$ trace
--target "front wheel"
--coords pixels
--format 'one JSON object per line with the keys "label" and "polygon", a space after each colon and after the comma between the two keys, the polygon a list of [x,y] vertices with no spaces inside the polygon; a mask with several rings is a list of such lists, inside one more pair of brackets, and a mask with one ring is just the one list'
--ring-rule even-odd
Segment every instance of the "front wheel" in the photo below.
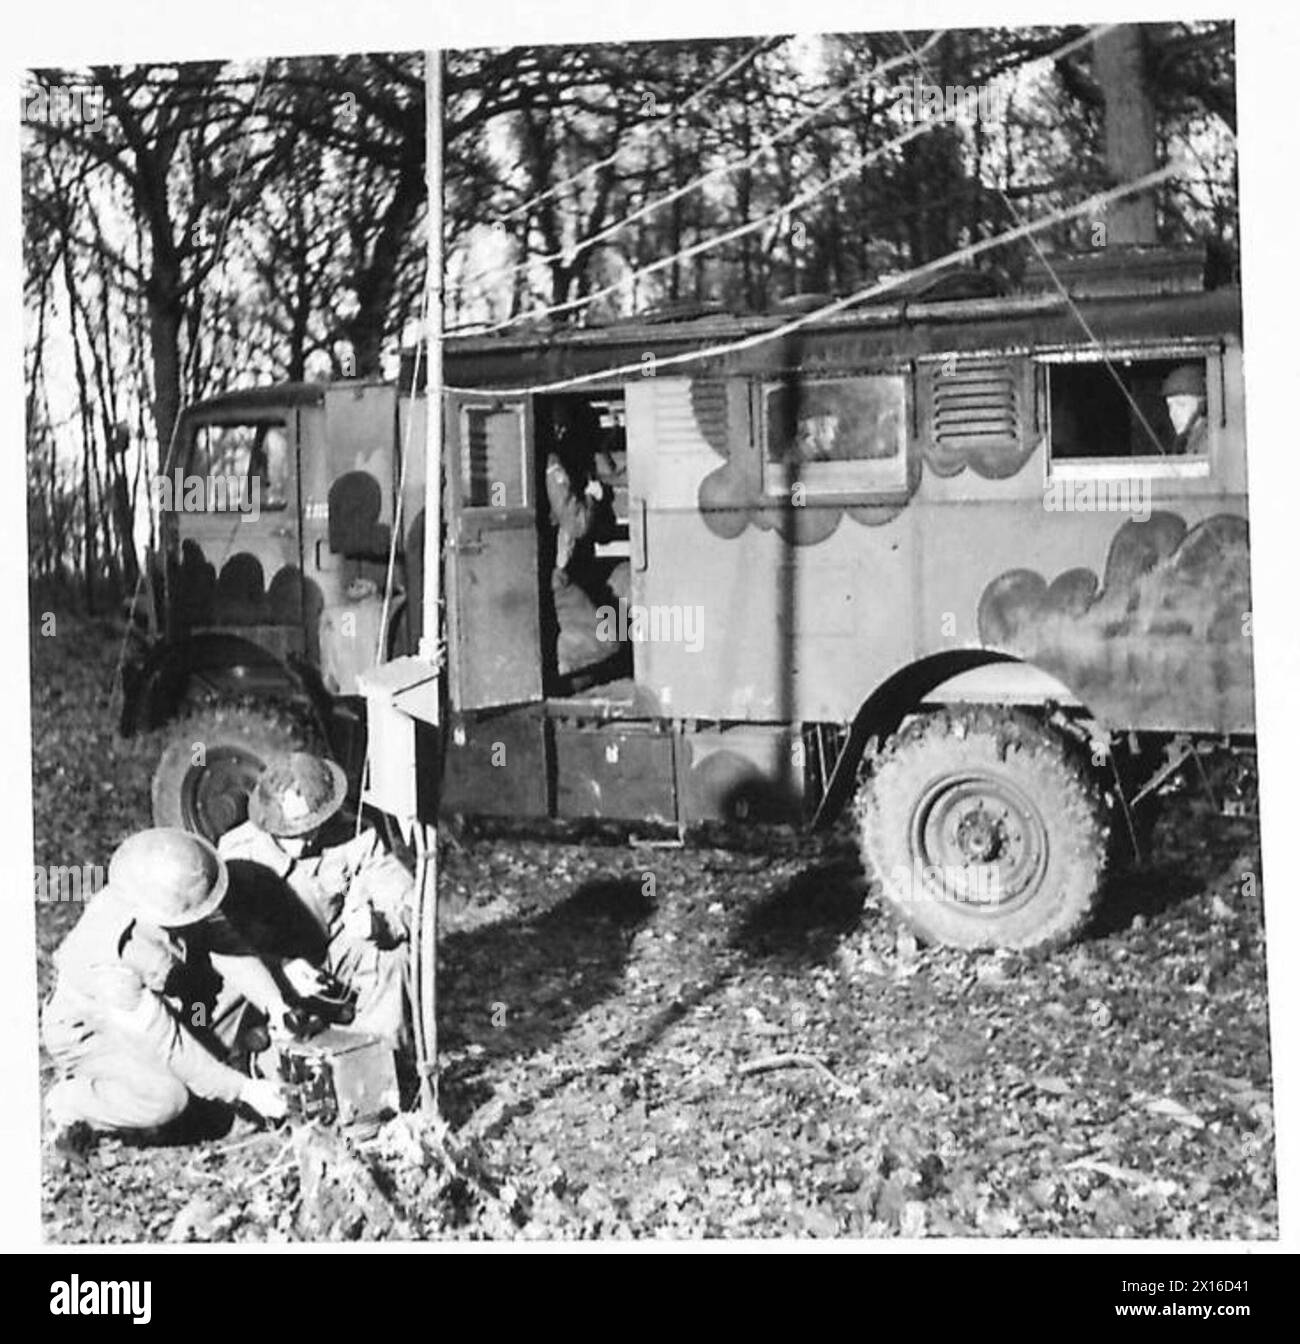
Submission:
{"label": "front wheel", "polygon": [[182,828],[197,833],[215,844],[221,836],[246,820],[249,795],[262,771],[274,756],[313,748],[312,735],[291,713],[273,704],[219,704],[201,709],[171,725],[170,738],[152,780],[152,806],[154,825]]}
{"label": "front wheel", "polygon": [[1062,738],[1024,713],[994,708],[940,710],[916,718],[889,740],[858,792],[855,808],[864,865],[880,884],[886,902],[924,941],[964,948],[1032,948],[1068,942],[1088,920],[1098,895],[1106,864],[1108,825],[1099,790]]}

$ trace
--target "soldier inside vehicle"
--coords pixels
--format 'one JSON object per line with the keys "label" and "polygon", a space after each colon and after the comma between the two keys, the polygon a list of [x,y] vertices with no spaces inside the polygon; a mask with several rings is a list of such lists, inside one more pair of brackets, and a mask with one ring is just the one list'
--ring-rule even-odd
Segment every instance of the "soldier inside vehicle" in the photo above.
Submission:
{"label": "soldier inside vehicle", "polygon": [[1094,359],[1065,363],[1048,361],[1051,415],[1051,450],[1053,459],[1148,458],[1166,456],[1204,458],[1209,451],[1204,360],[1169,359]]}
{"label": "soldier inside vehicle", "polygon": [[599,610],[630,601],[630,567],[627,556],[625,431],[616,419],[622,406],[569,395],[544,400],[538,407],[538,460],[543,469],[541,573],[550,573],[551,612],[554,622],[554,661],[546,658],[548,677],[557,691],[580,689],[631,674],[630,648],[602,636]]}

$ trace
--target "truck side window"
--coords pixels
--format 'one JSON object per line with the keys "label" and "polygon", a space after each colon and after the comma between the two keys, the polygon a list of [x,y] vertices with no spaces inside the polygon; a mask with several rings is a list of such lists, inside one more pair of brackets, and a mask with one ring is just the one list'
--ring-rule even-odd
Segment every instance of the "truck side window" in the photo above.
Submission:
{"label": "truck side window", "polygon": [[1203,356],[1190,355],[1152,359],[1116,359],[1047,364],[1050,414],[1051,455],[1053,462],[1175,458],[1208,461],[1207,362]]}
{"label": "truck side window", "polygon": [[528,504],[523,415],[518,408],[471,406],[461,410],[461,481],[463,506],[473,508],[523,508]]}
{"label": "truck side window", "polygon": [[855,493],[906,488],[907,386],[902,374],[872,374],[839,379],[797,380],[763,386],[763,487],[768,494],[783,494],[798,482],[811,493]]}
{"label": "truck side window", "polygon": [[237,509],[252,498],[251,491],[257,489],[257,501],[261,509],[282,509],[286,506],[290,480],[290,453],[287,433],[283,424],[270,422],[226,424],[201,424],[196,427],[189,474],[204,479],[204,511],[219,512]]}

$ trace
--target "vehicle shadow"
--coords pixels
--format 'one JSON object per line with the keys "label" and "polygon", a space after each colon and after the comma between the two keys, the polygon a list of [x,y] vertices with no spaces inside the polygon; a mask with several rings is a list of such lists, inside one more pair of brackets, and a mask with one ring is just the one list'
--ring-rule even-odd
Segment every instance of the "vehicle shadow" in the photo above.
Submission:
{"label": "vehicle shadow", "polygon": [[861,919],[866,884],[855,857],[845,853],[807,866],[747,911],[727,943],[742,959],[721,957],[715,975],[691,986],[626,1034],[606,1052],[560,1068],[545,1086],[513,1101],[494,1096],[491,1062],[541,1052],[556,1042],[591,1005],[618,992],[631,940],[654,911],[636,879],[599,880],[579,889],[570,899],[537,918],[446,937],[443,944],[446,964],[439,993],[440,1050],[468,1056],[445,1067],[440,1078],[440,1109],[454,1129],[469,1120],[481,1135],[561,1090],[579,1073],[621,1074],[635,1067],[677,1023],[720,992],[753,960],[800,968],[826,960]]}
{"label": "vehicle shadow", "polygon": [[855,856],[846,854],[822,860],[800,871],[790,881],[767,894],[748,910],[729,940],[732,946],[752,958],[768,960],[793,968],[815,965],[831,957],[845,936],[860,925],[868,883]]}
{"label": "vehicle shadow", "polygon": [[556,906],[529,918],[446,934],[441,943],[438,995],[439,1051],[466,1056],[444,1069],[439,1083],[442,1114],[455,1126],[491,1095],[492,1089],[483,1074],[505,1058],[540,1054],[560,1040],[581,1015],[619,990],[632,939],[655,909],[637,877],[589,880]]}
{"label": "vehicle shadow", "polygon": [[1151,860],[1114,873],[1105,884],[1099,903],[1085,934],[1088,940],[1102,939],[1129,928],[1137,917],[1153,918],[1190,898],[1205,888],[1205,879],[1178,862],[1167,860]]}
{"label": "vehicle shadow", "polygon": [[1228,883],[1243,857],[1257,852],[1259,827],[1250,820],[1224,817],[1200,804],[1181,798],[1174,800],[1137,835],[1144,857],[1113,868],[1086,936],[1094,940],[1128,929],[1137,917],[1153,919],[1201,893]]}

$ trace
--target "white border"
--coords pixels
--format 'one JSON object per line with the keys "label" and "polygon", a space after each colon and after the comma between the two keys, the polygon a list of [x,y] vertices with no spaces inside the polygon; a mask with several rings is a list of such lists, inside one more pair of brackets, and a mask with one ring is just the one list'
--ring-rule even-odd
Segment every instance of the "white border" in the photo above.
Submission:
{"label": "white border", "polygon": [[[549,0],[529,5],[487,0],[453,9],[419,0],[281,0],[277,6],[228,0],[217,23],[202,6],[167,7],[147,0],[67,1],[15,11],[2,56],[5,87],[16,106],[22,69],[34,65],[416,49],[432,47],[769,33],[1127,21],[1236,17],[1248,435],[1264,851],[1267,868],[1268,945],[1282,1240],[1256,1249],[1295,1249],[1299,1235],[1296,1133],[1300,1112],[1295,1050],[1300,1021],[1300,979],[1293,972],[1300,912],[1291,884],[1287,845],[1296,812],[1300,727],[1293,689],[1300,681],[1294,542],[1300,496],[1300,452],[1292,395],[1297,382],[1295,215],[1297,210],[1292,92],[1300,62],[1300,14],[1194,0],[1173,6],[927,0],[925,5],[898,0],[752,0],[740,10],[729,0],[664,0],[652,7],[635,0]],[[0,939],[0,1014],[5,1085],[0,1103],[0,1148],[5,1198],[0,1206],[0,1251],[40,1249],[33,905],[26,900],[32,852],[28,695],[23,418],[18,119],[0,117],[0,213],[5,225],[0,253],[0,402],[8,424],[0,521],[4,550],[3,609],[11,635],[3,676],[6,775],[13,783],[0,827],[12,921]],[[1028,1253],[1240,1249],[1240,1244],[1144,1242],[879,1243],[872,1249]],[[761,1242],[762,1249],[850,1249],[848,1245]],[[681,1249],[719,1251],[725,1245],[689,1243]],[[202,1253],[238,1253],[237,1248],[213,1247]]]}

